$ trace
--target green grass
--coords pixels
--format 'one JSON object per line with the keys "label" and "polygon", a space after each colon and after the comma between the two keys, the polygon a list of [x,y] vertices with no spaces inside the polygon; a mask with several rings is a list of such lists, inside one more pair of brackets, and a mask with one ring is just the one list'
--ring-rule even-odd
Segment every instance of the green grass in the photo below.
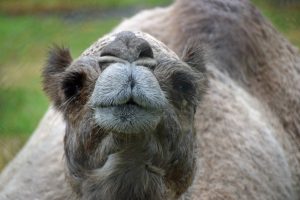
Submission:
{"label": "green grass", "polygon": [[[1,93],[0,102],[0,113],[1,111],[0,119],[1,123],[0,127],[2,136],[9,136],[14,135],[18,136],[20,135],[24,136],[28,136],[36,126],[38,121],[41,117],[44,112],[48,104],[45,97],[40,89],[28,89],[20,87],[15,87],[7,89],[0,88],[0,95]],[[13,107],[14,112],[11,111]]]}
{"label": "green grass", "polygon": [[[127,0],[123,1],[115,0],[89,0],[85,1],[79,0],[65,1],[55,0],[51,1],[29,0],[15,1],[17,0],[2,0],[0,3],[0,111],[0,171],[6,162],[10,160],[30,135],[47,109],[49,102],[42,91],[40,74],[46,55],[48,48],[54,43],[70,47],[73,58],[77,57],[88,46],[119,23],[119,19],[110,19],[103,21],[100,19],[80,21],[65,20],[61,18],[50,15],[20,15],[20,13],[28,13],[36,11],[63,10],[76,9],[84,7],[98,7],[104,9],[109,8],[135,5],[140,0]],[[271,5],[269,0],[253,0],[261,9],[264,15],[270,19],[278,29],[282,32],[295,44],[300,46],[300,14],[299,9],[292,7],[278,7]],[[150,0],[146,5],[165,4],[171,0]],[[6,15],[2,13],[16,13],[19,15]]]}
{"label": "green grass", "polygon": [[252,0],[254,4],[258,6],[263,14],[265,16],[272,21],[273,25],[281,32],[294,44],[299,47],[300,47],[300,3],[295,3],[290,6],[280,6],[275,4],[277,3],[271,2],[274,0]]}
{"label": "green grass", "polygon": [[109,20],[105,21],[97,20],[93,20],[82,22],[78,22],[64,21],[57,17],[45,17],[37,16],[39,17],[27,16],[4,16],[3,14],[0,18],[0,32],[1,36],[0,39],[1,47],[4,51],[0,55],[0,64],[2,65],[23,64],[24,62],[27,64],[33,61],[42,61],[47,48],[54,43],[63,44],[67,44],[71,47],[76,57],[84,49],[100,36],[107,32],[118,23],[118,20]]}
{"label": "green grass", "polygon": [[170,0],[149,0],[145,1],[141,0],[83,0],[63,0],[65,1],[57,0],[53,0],[49,1],[43,0],[21,0],[23,1],[15,0],[0,0],[0,12],[9,13],[19,14],[26,13],[38,13],[46,11],[51,11],[55,10],[57,11],[72,10],[77,9],[88,8],[107,9],[119,7],[140,6],[144,6],[148,7],[150,6],[165,5],[171,2]]}
{"label": "green grass", "polygon": [[19,150],[25,143],[28,137],[20,135],[22,136],[1,136],[0,145],[0,173],[1,171],[1,170],[16,154]]}

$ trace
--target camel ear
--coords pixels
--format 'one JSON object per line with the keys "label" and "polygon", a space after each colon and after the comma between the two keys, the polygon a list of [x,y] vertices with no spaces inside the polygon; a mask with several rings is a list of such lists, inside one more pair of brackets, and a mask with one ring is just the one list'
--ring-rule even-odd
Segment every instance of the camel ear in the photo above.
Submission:
{"label": "camel ear", "polygon": [[206,92],[208,88],[208,83],[206,65],[206,58],[205,58],[207,49],[201,45],[198,44],[200,43],[196,40],[189,40],[186,45],[183,51],[182,56],[182,61],[183,61],[191,67],[195,73],[193,74],[196,76],[197,82],[196,98],[198,103],[201,100],[203,96]]}
{"label": "camel ear", "polygon": [[198,72],[204,73],[206,72],[205,63],[205,48],[198,43],[200,42],[193,40],[188,40],[182,52],[182,54],[181,59],[195,70]]}
{"label": "camel ear", "polygon": [[49,96],[51,101],[53,101],[54,105],[58,107],[62,102],[63,98],[61,88],[62,77],[63,73],[67,67],[71,64],[72,60],[72,58],[69,49],[62,47],[56,46],[55,44],[50,50],[48,54],[48,56],[45,67],[44,67],[42,75],[43,79],[43,86],[44,90],[48,96]]}

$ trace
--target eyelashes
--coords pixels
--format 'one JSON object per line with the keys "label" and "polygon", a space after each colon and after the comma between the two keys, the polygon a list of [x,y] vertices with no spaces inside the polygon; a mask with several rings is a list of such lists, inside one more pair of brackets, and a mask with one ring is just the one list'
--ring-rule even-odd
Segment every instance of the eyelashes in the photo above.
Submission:
{"label": "eyelashes", "polygon": [[78,72],[73,72],[69,74],[65,77],[65,78],[62,83],[62,89],[64,93],[66,99],[68,99],[78,95],[80,92],[83,86],[85,79],[86,78],[84,73]]}

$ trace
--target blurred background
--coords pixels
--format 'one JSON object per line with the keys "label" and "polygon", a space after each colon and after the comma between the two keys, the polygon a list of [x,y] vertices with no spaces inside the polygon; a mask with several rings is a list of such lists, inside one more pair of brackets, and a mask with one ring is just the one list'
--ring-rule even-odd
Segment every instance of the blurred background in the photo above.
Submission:
{"label": "blurred background", "polygon": [[[77,57],[80,53],[101,36],[111,30],[124,18],[132,16],[140,10],[157,6],[164,6],[170,4],[172,0],[150,0],[146,1],[138,0],[60,0],[0,0],[0,173],[3,168],[15,155],[30,136],[48,107],[49,103],[41,88],[41,69],[44,63],[49,47],[53,44],[64,45],[70,47],[73,58]],[[295,45],[300,47],[300,0],[253,0],[253,3],[257,5],[265,16],[271,20],[276,28],[280,31]]]}

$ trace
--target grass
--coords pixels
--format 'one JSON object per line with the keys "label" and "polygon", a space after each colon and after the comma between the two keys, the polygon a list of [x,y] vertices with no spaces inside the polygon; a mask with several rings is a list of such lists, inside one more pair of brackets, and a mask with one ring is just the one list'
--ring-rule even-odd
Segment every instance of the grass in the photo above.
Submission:
{"label": "grass", "polygon": [[0,0],[0,12],[17,14],[32,13],[38,13],[52,11],[54,10],[58,11],[75,10],[77,9],[92,8],[109,9],[119,7],[140,6],[144,6],[148,7],[151,6],[164,5],[168,4],[171,0],[149,0],[145,1],[139,0],[84,0],[86,1],[78,0],[63,0],[65,1],[57,0],[45,1],[37,0],[24,0],[20,1],[16,0]]}
{"label": "grass", "polygon": [[27,139],[27,137],[25,136],[1,136],[0,145],[0,170],[15,156],[16,152],[18,152],[21,146],[22,147],[24,145]]}
{"label": "grass", "polygon": [[[0,110],[1,114],[0,118],[1,124],[1,136],[28,136],[36,126],[38,121],[41,117],[44,112],[48,104],[45,97],[40,89],[28,89],[20,87],[11,87],[13,88],[0,89],[1,98],[0,101]],[[12,112],[12,108],[14,108],[14,112]]]}
{"label": "grass", "polygon": [[270,19],[275,27],[281,32],[294,44],[299,47],[300,47],[300,2],[295,1],[295,3],[294,4],[283,6],[285,5],[279,5],[274,3],[274,0],[252,0],[254,4],[258,6],[263,14],[265,16]]}
{"label": "grass", "polygon": [[[49,46],[54,43],[60,44],[64,44],[70,47],[73,57],[77,57],[82,51],[98,38],[109,31],[119,23],[120,19],[108,19],[104,21],[100,19],[77,20],[67,20],[61,17],[54,15],[30,15],[27,13],[37,13],[46,11],[65,10],[70,10],[87,7],[98,7],[104,9],[109,9],[115,6],[121,7],[136,5],[139,0],[88,0],[84,1],[78,0],[68,0],[64,1],[56,0],[49,1],[31,0],[24,0],[20,1],[12,0],[2,0],[0,3],[0,71],[0,171],[8,161],[9,161],[21,147],[37,125],[42,116],[48,107],[49,103],[42,91],[40,74]],[[298,7],[280,7],[272,5],[270,0],[253,0],[261,9],[264,15],[269,18],[280,31],[295,44],[300,46],[300,13]],[[147,2],[146,6],[150,6],[170,2],[170,0],[152,0]],[[10,15],[14,13],[18,15]]]}

